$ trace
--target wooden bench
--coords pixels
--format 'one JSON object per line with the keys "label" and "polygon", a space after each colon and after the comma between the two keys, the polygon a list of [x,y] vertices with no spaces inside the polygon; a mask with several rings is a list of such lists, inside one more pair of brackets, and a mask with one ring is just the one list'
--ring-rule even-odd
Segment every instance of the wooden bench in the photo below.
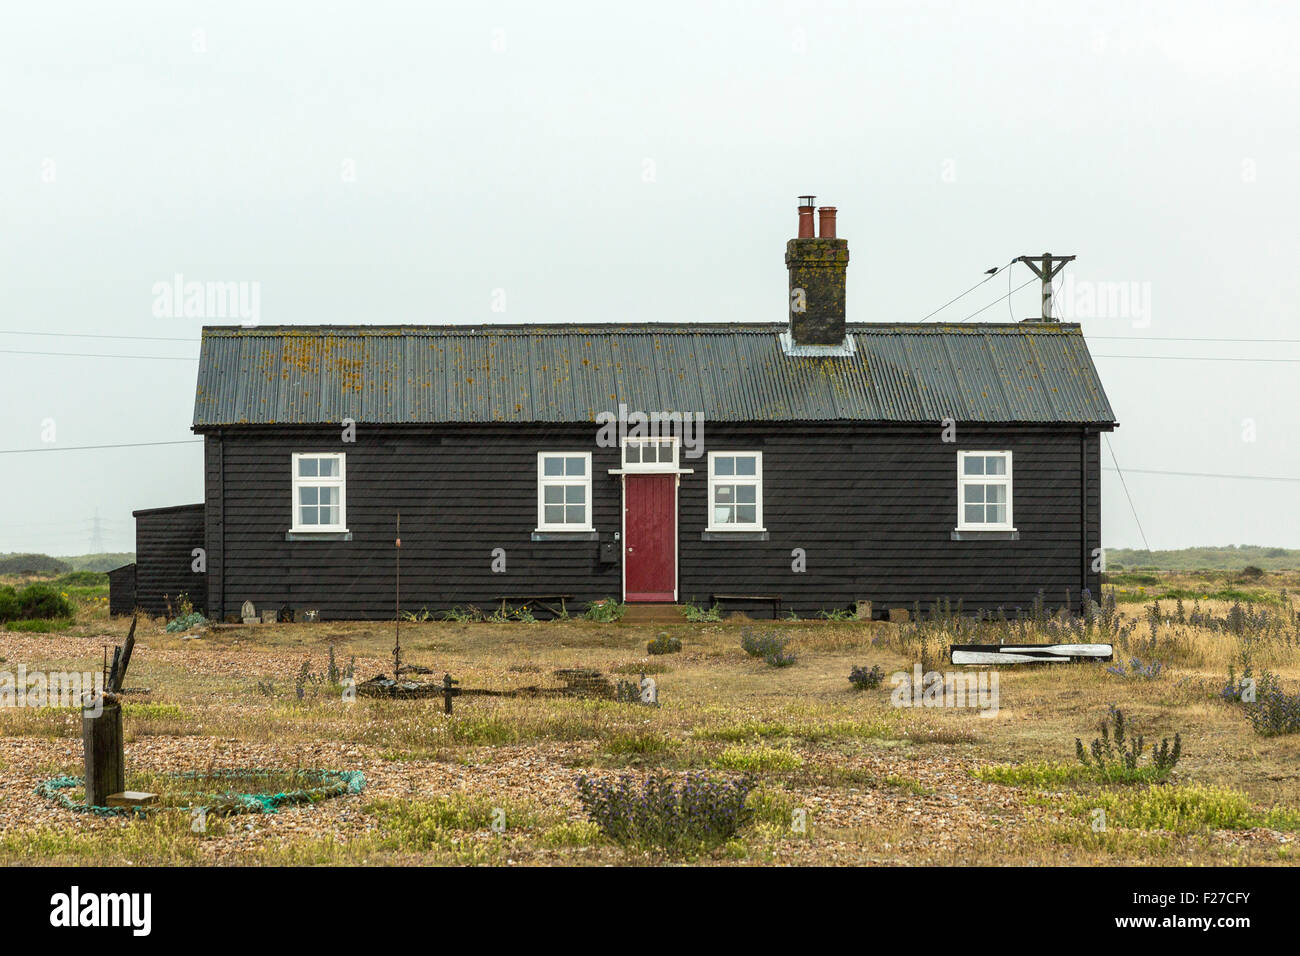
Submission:
{"label": "wooden bench", "polygon": [[755,603],[771,603],[773,611],[773,619],[777,619],[780,615],[782,600],[781,595],[750,595],[728,594],[712,594],[711,603],[716,605],[724,601]]}
{"label": "wooden bench", "polygon": [[[535,603],[559,618],[567,615],[566,601],[573,599],[574,595],[569,594],[522,595],[501,596],[493,599],[500,602],[500,609],[503,614],[506,610],[509,602],[520,602],[516,606],[526,608]],[[558,602],[558,608],[554,605]]]}

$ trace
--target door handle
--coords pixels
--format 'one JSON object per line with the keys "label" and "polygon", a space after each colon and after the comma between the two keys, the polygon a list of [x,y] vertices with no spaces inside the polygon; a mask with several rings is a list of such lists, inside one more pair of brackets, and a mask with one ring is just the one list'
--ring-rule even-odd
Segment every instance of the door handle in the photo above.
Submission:
{"label": "door handle", "polygon": [[627,549],[628,554],[633,552],[633,549],[630,545]]}

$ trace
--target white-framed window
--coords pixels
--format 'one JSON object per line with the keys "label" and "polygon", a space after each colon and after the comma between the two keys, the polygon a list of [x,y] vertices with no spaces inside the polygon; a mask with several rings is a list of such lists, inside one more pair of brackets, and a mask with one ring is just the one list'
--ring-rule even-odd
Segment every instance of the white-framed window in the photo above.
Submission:
{"label": "white-framed window", "polygon": [[678,467],[678,440],[674,437],[652,438],[629,438],[624,439],[622,451],[622,466],[624,471],[675,471]]}
{"label": "white-framed window", "polygon": [[763,531],[762,486],[762,453],[755,451],[721,451],[708,453],[708,486],[709,514],[707,531]]}
{"label": "white-framed window", "polygon": [[344,453],[293,453],[292,458],[292,482],[293,508],[291,530],[297,532],[327,532],[346,531],[346,465]]}
{"label": "white-framed window", "polygon": [[1014,530],[1012,510],[1012,453],[1008,451],[960,451],[958,455],[958,530]]}
{"label": "white-framed window", "polygon": [[538,531],[593,531],[591,508],[591,452],[538,452]]}

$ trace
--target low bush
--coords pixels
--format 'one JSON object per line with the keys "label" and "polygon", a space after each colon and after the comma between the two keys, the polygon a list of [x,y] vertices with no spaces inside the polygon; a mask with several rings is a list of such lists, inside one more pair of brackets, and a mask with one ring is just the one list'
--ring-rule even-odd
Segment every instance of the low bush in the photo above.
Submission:
{"label": "low bush", "polygon": [[626,605],[611,599],[606,599],[588,603],[584,616],[588,620],[605,623],[613,623],[621,620],[626,611]]}
{"label": "low bush", "polygon": [[687,620],[693,623],[721,622],[722,618],[720,608],[716,604],[707,608],[701,607],[691,603],[686,603],[681,610]]}
{"label": "low bush", "polygon": [[676,653],[682,651],[682,643],[680,639],[665,632],[660,634],[654,639],[647,643],[647,652],[652,655],[662,655]]}
{"label": "low bush", "polygon": [[1275,679],[1266,689],[1261,678],[1260,686],[1256,687],[1255,700],[1243,702],[1243,709],[1254,731],[1261,736],[1276,736],[1300,732],[1300,695],[1290,695],[1281,690]]}
{"label": "low bush", "polygon": [[1156,680],[1161,677],[1164,667],[1163,663],[1159,661],[1151,661],[1144,664],[1139,658],[1133,657],[1126,668],[1123,662],[1118,662],[1114,665],[1107,668],[1107,672],[1114,674],[1121,677],[1143,680]]}
{"label": "low bush", "polygon": [[[1151,745],[1149,768],[1140,768],[1139,762],[1145,751],[1144,737],[1139,736],[1135,739],[1128,738],[1125,718],[1121,710],[1112,705],[1106,719],[1101,723],[1101,737],[1095,739],[1087,750],[1079,738],[1075,739],[1077,760],[1086,767],[1093,767],[1105,777],[1133,775],[1144,769],[1148,769],[1163,777],[1173,770],[1181,756],[1181,735],[1176,733],[1172,747],[1166,737],[1159,745]],[[1111,734],[1112,725],[1114,729],[1113,744]]]}
{"label": "low bush", "polygon": [[848,679],[853,686],[860,690],[872,689],[881,685],[885,676],[883,669],[878,665],[873,665],[869,671],[866,667],[856,666],[852,668]]}
{"label": "low bush", "polygon": [[714,761],[714,765],[720,769],[739,771],[754,773],[766,771],[789,772],[801,769],[804,765],[803,757],[787,749],[757,745],[755,746],[734,746],[726,748]]}
{"label": "low bush", "polygon": [[20,607],[15,590],[10,586],[0,586],[0,623],[20,618]]}
{"label": "low bush", "polygon": [[74,613],[73,605],[59,590],[46,584],[33,583],[16,592],[10,587],[0,588],[0,621],[10,621],[20,619],[50,619],[71,618]]}
{"label": "low bush", "polygon": [[762,659],[772,667],[785,667],[794,664],[797,660],[796,654],[787,650],[790,638],[781,634],[772,632],[758,632],[750,628],[743,628],[741,634],[741,647],[749,656]]}
{"label": "low bush", "polygon": [[736,780],[716,780],[700,773],[689,773],[677,779],[663,775],[654,775],[642,780],[630,775],[624,775],[613,781],[580,776],[576,782],[581,805],[588,817],[605,836],[624,846],[659,849],[678,854],[710,849],[728,842],[752,817],[752,811],[745,805],[754,783],[747,777]]}

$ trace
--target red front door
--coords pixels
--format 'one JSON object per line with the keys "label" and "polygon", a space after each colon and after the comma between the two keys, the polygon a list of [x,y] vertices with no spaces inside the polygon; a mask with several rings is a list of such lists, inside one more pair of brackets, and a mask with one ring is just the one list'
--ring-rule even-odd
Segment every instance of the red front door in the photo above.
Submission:
{"label": "red front door", "polygon": [[624,568],[624,600],[630,602],[676,602],[676,475],[625,475]]}

